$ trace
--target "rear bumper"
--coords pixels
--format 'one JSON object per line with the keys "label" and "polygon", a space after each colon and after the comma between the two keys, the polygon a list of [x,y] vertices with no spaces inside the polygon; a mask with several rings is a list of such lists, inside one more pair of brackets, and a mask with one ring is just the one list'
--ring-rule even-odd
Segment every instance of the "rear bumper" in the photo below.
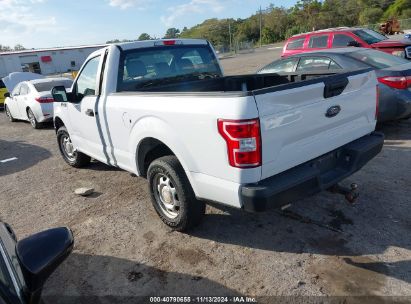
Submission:
{"label": "rear bumper", "polygon": [[254,212],[259,211],[263,211],[269,206],[278,207],[290,202],[295,201],[327,189],[356,172],[381,151],[384,141],[384,136],[382,133],[375,132],[358,139],[335,150],[315,159],[295,167],[287,171],[253,184],[244,185],[240,187],[240,197],[245,210]]}

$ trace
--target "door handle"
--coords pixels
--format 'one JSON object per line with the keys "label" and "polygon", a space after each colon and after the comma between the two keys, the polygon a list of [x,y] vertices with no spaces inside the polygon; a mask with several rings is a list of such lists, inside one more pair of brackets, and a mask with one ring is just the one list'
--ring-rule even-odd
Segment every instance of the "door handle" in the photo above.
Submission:
{"label": "door handle", "polygon": [[89,116],[94,117],[95,115],[94,111],[91,109],[87,109],[85,112],[85,114]]}

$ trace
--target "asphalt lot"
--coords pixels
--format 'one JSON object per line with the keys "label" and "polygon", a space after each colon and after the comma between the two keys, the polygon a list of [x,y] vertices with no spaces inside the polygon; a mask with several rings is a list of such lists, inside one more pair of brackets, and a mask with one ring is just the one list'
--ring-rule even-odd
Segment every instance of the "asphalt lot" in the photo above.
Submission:
{"label": "asphalt lot", "polygon": [[[411,120],[387,124],[380,129],[387,135],[383,152],[359,172],[345,181],[346,186],[355,181],[359,185],[360,197],[356,206],[348,205],[342,196],[324,193],[296,202],[286,211],[273,210],[259,214],[252,214],[209,206],[204,221],[196,230],[186,234],[171,231],[163,225],[149,202],[146,180],[96,162],[86,169],[71,169],[60,157],[52,125],[40,130],[34,130],[25,122],[9,123],[0,111],[0,160],[16,157],[16,160],[0,164],[0,218],[12,225],[19,238],[50,227],[66,225],[73,229],[76,244],[74,252],[49,280],[44,289],[45,303],[58,303],[56,296],[63,296],[75,303],[91,303],[130,302],[130,297],[146,295],[203,295],[284,296],[275,300],[301,301],[316,300],[320,298],[300,298],[300,296],[375,296],[371,298],[354,298],[353,302],[385,303],[395,299],[383,297],[396,296],[399,303],[409,303],[411,299]],[[277,58],[280,51],[272,46],[249,54],[221,60],[227,74],[251,72]],[[82,186],[93,186],[97,192],[91,197],[85,198],[74,195],[74,190]],[[110,296],[115,298],[88,298]]]}

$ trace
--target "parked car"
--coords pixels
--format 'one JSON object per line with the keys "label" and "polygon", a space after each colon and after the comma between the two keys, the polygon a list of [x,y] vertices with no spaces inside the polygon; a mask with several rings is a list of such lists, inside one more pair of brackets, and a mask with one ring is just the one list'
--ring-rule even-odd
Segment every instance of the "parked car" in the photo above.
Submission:
{"label": "parked car", "polygon": [[6,93],[5,110],[7,116],[11,122],[18,120],[25,120],[30,121],[31,125],[36,129],[40,127],[41,123],[53,120],[53,103],[54,101],[51,94],[51,89],[55,86],[59,86],[61,85],[67,88],[70,88],[72,84],[72,80],[65,78],[44,78],[21,82],[15,86],[11,93]]}
{"label": "parked car", "polygon": [[0,109],[4,108],[4,102],[6,97],[4,95],[9,92],[8,91],[3,81],[0,78]]}
{"label": "parked car", "polygon": [[370,49],[360,48],[343,48],[321,51],[317,51],[290,56],[284,59],[276,60],[258,71],[257,74],[277,73],[281,74],[288,73],[324,73],[328,71],[332,74],[335,73],[345,73],[357,69],[371,68],[375,69],[379,85],[379,105],[378,122],[383,122],[402,119],[407,119],[411,117],[411,62],[402,58],[378,51]]}
{"label": "parked car", "polygon": [[63,86],[52,89],[55,102],[54,121],[58,143],[63,159],[72,167],[81,167],[88,164],[92,158],[147,178],[153,205],[162,220],[173,229],[182,231],[198,224],[205,211],[205,201],[212,201],[251,211],[263,211],[268,205],[280,206],[334,186],[358,170],[381,151],[384,135],[374,132],[376,123],[377,101],[375,72],[368,69],[302,81],[303,74],[291,79],[278,75],[256,75],[224,76],[213,48],[207,40],[176,39],[144,41],[122,44],[113,44],[95,52],[88,57],[75,80],[70,93]]}
{"label": "parked car", "polygon": [[363,28],[353,28],[343,27],[341,28],[334,28],[296,35],[288,39],[283,49],[282,56],[283,57],[306,52],[351,46],[354,47],[373,48],[384,52],[411,60],[411,40],[405,38],[402,40],[391,39],[379,33],[369,29]]}
{"label": "parked car", "polygon": [[11,304],[36,304],[41,302],[41,295],[43,287],[47,279],[55,270],[69,255],[73,249],[74,241],[72,233],[69,228],[63,227],[51,229],[33,235],[18,241],[11,227],[0,221],[0,303]]}

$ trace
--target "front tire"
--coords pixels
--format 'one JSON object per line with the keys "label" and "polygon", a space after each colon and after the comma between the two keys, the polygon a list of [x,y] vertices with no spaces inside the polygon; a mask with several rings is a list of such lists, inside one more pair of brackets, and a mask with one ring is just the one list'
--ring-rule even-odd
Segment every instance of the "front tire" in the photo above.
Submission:
{"label": "front tire", "polygon": [[40,124],[37,120],[34,114],[30,108],[28,108],[27,111],[27,115],[29,120],[31,124],[34,129],[38,129],[40,128]]}
{"label": "front tire", "polygon": [[63,126],[58,129],[57,134],[57,139],[59,148],[63,158],[69,165],[76,168],[80,168],[85,166],[89,164],[92,159],[88,156],[75,150],[71,141],[71,139],[66,127]]}
{"label": "front tire", "polygon": [[196,199],[194,192],[182,167],[178,160],[175,156],[164,156],[153,161],[149,166],[147,176],[149,184],[149,189],[152,203],[157,213],[165,224],[174,230],[179,231],[185,231],[199,224],[205,213],[205,203]]}
{"label": "front tire", "polygon": [[7,105],[4,106],[6,116],[7,116],[10,122],[14,122],[17,120],[15,119],[14,119]]}

